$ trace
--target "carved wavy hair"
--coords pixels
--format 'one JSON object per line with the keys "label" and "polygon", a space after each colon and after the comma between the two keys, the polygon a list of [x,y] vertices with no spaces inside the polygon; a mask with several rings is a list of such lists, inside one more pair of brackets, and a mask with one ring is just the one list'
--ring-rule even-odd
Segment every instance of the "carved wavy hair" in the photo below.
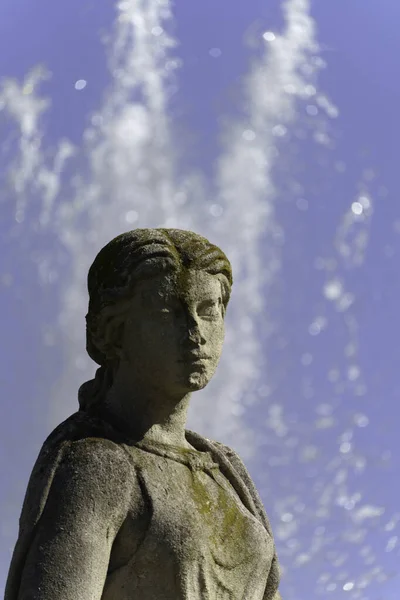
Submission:
{"label": "carved wavy hair", "polygon": [[230,262],[222,251],[203,237],[190,231],[175,229],[156,228],[158,229],[137,229],[121,234],[112,240],[99,252],[89,270],[88,277],[89,306],[86,318],[86,348],[89,355],[100,367],[97,371],[94,379],[86,382],[80,387],[78,395],[80,410],[89,410],[100,403],[113,382],[113,376],[119,360],[115,350],[117,338],[121,336],[126,314],[135,291],[135,285],[140,281],[162,273],[181,272],[185,269],[192,270],[200,270],[219,277],[222,289],[222,297],[225,310],[229,301],[232,283],[232,272]]}

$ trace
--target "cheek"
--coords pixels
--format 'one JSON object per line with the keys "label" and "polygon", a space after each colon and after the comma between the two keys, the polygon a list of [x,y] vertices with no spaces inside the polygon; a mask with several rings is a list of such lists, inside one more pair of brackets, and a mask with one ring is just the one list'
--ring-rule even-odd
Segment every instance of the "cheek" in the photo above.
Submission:
{"label": "cheek", "polygon": [[143,325],[140,329],[136,344],[141,348],[143,353],[149,356],[153,356],[155,360],[160,360],[159,357],[168,359],[168,354],[177,353],[173,351],[181,347],[182,337],[183,334],[179,327],[172,320],[166,319],[154,319]]}
{"label": "cheek", "polygon": [[207,335],[207,341],[211,348],[214,349],[215,353],[219,355],[221,353],[225,335],[225,331],[224,322],[213,322],[209,324]]}

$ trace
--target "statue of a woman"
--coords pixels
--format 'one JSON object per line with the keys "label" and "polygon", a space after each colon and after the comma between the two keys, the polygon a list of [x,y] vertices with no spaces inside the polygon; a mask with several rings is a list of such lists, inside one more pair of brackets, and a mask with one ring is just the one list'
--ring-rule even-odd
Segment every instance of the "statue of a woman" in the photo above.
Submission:
{"label": "statue of a woman", "polygon": [[224,319],[232,282],[230,263],[222,251],[195,233],[174,229],[138,229],[118,236],[100,251],[88,273],[89,307],[87,318],[87,352],[100,366],[94,379],[82,385],[79,391],[80,409],[61,424],[47,438],[32,471],[20,519],[20,527],[7,582],[5,600],[280,600],[279,569],[271,529],[255,486],[237,454],[228,447],[184,429],[191,392],[204,388],[215,372],[223,347]]}

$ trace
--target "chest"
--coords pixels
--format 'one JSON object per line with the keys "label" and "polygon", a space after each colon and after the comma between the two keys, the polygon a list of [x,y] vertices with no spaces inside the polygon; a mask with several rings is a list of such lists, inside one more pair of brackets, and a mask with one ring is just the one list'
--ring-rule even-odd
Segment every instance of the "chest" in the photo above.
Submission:
{"label": "chest", "polygon": [[150,560],[153,564],[170,562],[172,568],[187,563],[212,562],[225,569],[231,569],[251,564],[260,553],[269,559],[269,536],[261,524],[245,507],[230,484],[216,467],[210,470],[194,469],[171,460],[157,457],[149,461],[147,465],[141,468],[139,473],[142,498],[140,508],[137,504],[128,515],[114,543],[110,563],[110,571],[130,561]]}

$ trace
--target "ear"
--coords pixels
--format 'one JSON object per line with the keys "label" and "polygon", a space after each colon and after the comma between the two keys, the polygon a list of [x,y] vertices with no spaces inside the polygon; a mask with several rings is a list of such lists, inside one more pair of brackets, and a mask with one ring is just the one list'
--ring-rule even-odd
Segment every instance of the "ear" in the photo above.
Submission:
{"label": "ear", "polygon": [[111,359],[116,358],[119,360],[123,360],[127,358],[124,349],[124,332],[126,317],[125,315],[117,315],[109,317],[104,325],[103,334],[103,341],[106,353]]}

